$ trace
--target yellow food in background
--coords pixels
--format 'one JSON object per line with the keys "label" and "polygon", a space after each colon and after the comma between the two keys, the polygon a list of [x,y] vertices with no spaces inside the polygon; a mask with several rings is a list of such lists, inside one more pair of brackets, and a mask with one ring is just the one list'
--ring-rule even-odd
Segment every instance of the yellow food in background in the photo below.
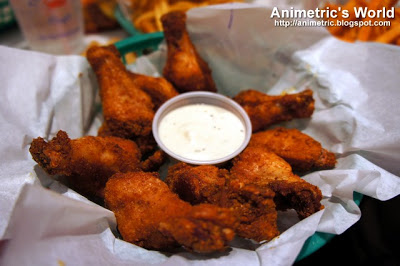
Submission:
{"label": "yellow food in background", "polygon": [[85,33],[97,33],[116,29],[120,27],[120,26],[114,15],[114,11],[117,4],[115,0],[81,0],[83,11],[84,23],[85,29]]}
{"label": "yellow food in background", "polygon": [[363,27],[335,26],[327,27],[329,32],[336,37],[342,40],[351,42],[358,41],[369,41],[400,45],[400,7],[395,8],[395,14],[394,18],[365,18],[357,19],[354,12],[354,8],[366,7],[370,10],[380,10],[384,8],[389,9],[393,7],[397,4],[398,0],[349,0],[345,5],[338,5],[328,2],[324,7],[333,10],[339,10],[339,8],[349,11],[349,18],[344,18],[339,16],[336,18],[329,18],[325,20],[336,22],[339,20],[356,21],[358,20],[364,22],[371,21],[372,25],[376,21],[390,21],[390,26],[361,26]]}
{"label": "yellow food in background", "polygon": [[[88,46],[86,48],[81,54],[81,55],[86,57],[87,50],[92,47],[95,46],[101,46],[113,44],[121,40],[120,38],[114,38],[116,37],[112,38],[106,43],[100,43],[96,41],[94,41],[90,42]],[[129,65],[135,62],[137,56],[135,52],[124,53],[125,64]]]}
{"label": "yellow food in background", "polygon": [[172,11],[186,11],[192,8],[197,7],[205,6],[213,4],[219,4],[231,2],[244,2],[241,0],[216,0],[194,1],[196,0],[189,1],[167,0],[142,1],[138,0],[120,0],[118,4],[125,6],[125,9],[129,11],[130,15],[130,18],[136,29],[144,33],[149,33],[158,31],[162,31],[162,27],[160,19],[162,15]]}

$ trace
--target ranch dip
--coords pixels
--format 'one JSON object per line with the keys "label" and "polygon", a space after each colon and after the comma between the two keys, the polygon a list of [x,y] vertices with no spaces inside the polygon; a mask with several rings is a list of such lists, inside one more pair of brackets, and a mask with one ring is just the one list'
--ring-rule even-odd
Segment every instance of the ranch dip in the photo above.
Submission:
{"label": "ranch dip", "polygon": [[236,151],[245,140],[245,126],[237,116],[228,110],[217,106],[206,104],[192,104],[177,108],[165,115],[160,122],[159,127],[159,137],[163,144],[170,150],[176,154],[188,159],[203,161],[220,159]]}

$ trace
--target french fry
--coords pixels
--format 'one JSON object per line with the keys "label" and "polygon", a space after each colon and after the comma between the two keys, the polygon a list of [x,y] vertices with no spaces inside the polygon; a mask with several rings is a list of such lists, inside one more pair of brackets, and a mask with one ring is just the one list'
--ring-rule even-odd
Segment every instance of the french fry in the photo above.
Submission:
{"label": "french fry", "polygon": [[[358,40],[363,41],[369,41],[377,39],[376,30],[377,27],[371,26],[363,26],[365,27],[361,27],[359,31]],[[376,10],[384,8],[382,7],[388,8],[392,7],[396,4],[398,0],[370,0],[369,4],[368,5],[368,10]],[[362,21],[371,21],[373,24],[375,20],[376,19],[366,18]]]}
{"label": "french fry", "polygon": [[229,2],[243,2],[243,0],[202,0],[198,1],[192,0],[183,1],[177,0],[159,0],[149,1],[129,0],[125,0],[126,4],[133,13],[131,17],[132,22],[137,29],[145,33],[153,32],[158,31],[162,31],[162,25],[160,19],[163,15],[169,12],[174,11],[186,11],[192,8],[197,7],[213,4],[217,4]]}
{"label": "french fry", "polygon": [[[330,31],[331,34],[335,36],[339,36],[342,35],[345,29],[344,27],[338,26],[330,26],[326,28]],[[338,10],[339,8],[339,6],[335,4],[327,3],[324,8],[326,9],[328,8],[331,10]],[[339,18],[332,18],[326,19],[329,21],[333,21],[336,25],[336,22],[342,18],[337,17]]]}
{"label": "french fry", "polygon": [[[370,40],[372,33],[371,35],[372,29],[374,27],[370,26],[362,26],[358,32],[358,34],[357,39],[361,41],[366,41]],[[363,20],[364,22],[367,21],[371,21],[373,24],[373,20],[368,18],[367,18]]]}
{"label": "french fry", "polygon": [[[396,7],[394,18],[389,19],[387,18],[365,18],[360,21],[365,22],[369,22],[371,26],[367,25],[357,28],[349,28],[344,26],[338,27],[327,27],[328,31],[333,35],[344,41],[352,42],[357,40],[362,41],[373,41],[400,45],[400,38],[399,34],[400,30],[400,7]],[[349,11],[349,18],[346,20],[353,21],[357,20],[355,15],[354,8],[366,7],[370,10],[381,10],[384,8],[389,9],[395,6],[399,0],[369,0],[368,2],[365,0],[350,0],[344,5],[340,6],[328,3],[324,6],[333,9],[341,8]],[[374,26],[375,22],[390,21],[391,25]],[[334,19],[330,18],[329,21],[335,21]],[[344,19],[340,17],[336,19]]]}
{"label": "french fry", "polygon": [[345,41],[352,42],[356,41],[358,34],[358,28],[354,27],[352,28],[348,28],[341,37],[341,39]]}
{"label": "french fry", "polygon": [[381,35],[375,40],[376,42],[385,43],[392,43],[399,39],[400,37],[400,24],[398,23],[392,22],[392,25],[390,29]]}
{"label": "french fry", "polygon": [[[337,20],[345,20],[352,21],[356,20],[356,15],[354,11],[354,7],[366,7],[367,3],[363,0],[349,0],[344,6],[340,6],[343,10],[348,10],[349,12],[349,17],[345,19],[343,16],[339,16],[336,18],[331,18],[327,20],[334,21],[336,25]],[[331,26],[333,27],[328,27],[328,29],[331,33],[333,35],[347,41],[351,41],[355,39],[354,34],[358,32],[358,30],[352,30],[348,33],[349,28],[342,26]],[[325,6],[326,9],[328,6],[330,10],[339,10],[339,5],[328,3]]]}

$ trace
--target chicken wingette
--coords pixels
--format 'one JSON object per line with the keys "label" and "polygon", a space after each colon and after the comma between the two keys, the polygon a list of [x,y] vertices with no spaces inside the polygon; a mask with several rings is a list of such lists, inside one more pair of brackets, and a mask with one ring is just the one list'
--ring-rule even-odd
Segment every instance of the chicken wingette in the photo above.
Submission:
{"label": "chicken wingette", "polygon": [[108,208],[115,213],[119,232],[124,240],[148,249],[161,250],[171,250],[175,247],[181,246],[190,251],[201,253],[206,253],[225,250],[229,242],[234,236],[234,230],[238,222],[229,209],[223,208],[208,204],[193,206],[177,197],[159,177],[158,173],[133,172],[135,173],[119,173],[112,176],[106,184],[105,193],[105,203]]}

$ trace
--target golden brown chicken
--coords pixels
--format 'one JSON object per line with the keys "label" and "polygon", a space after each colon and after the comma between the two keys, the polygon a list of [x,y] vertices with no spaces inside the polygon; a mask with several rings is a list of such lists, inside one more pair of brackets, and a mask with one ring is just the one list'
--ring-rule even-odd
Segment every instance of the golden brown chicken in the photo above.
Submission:
{"label": "golden brown chicken", "polygon": [[150,134],[152,121],[154,114],[154,105],[150,96],[139,88],[132,78],[130,73],[122,62],[118,51],[113,45],[101,47],[97,46],[91,47],[87,52],[87,58],[95,73],[100,87],[100,93],[102,104],[104,118],[110,131],[120,137],[124,137],[145,136]]}
{"label": "golden brown chicken", "polygon": [[160,107],[163,103],[179,94],[169,81],[164,78],[160,77],[153,77],[136,73],[131,72],[131,76],[140,89],[148,94],[151,98],[156,110]]}
{"label": "golden brown chicken", "polygon": [[82,13],[83,13],[85,33],[96,33],[116,29],[121,27],[116,19],[114,15],[114,11],[116,3],[116,0],[81,0],[82,6]]}
{"label": "golden brown chicken", "polygon": [[163,15],[161,19],[164,31],[164,34],[167,45],[167,60],[163,70],[163,76],[172,83],[179,92],[196,91],[209,91],[216,92],[216,87],[208,64],[201,58],[192,42],[191,41],[186,28],[186,14],[181,11],[175,11]]}
{"label": "golden brown chicken", "polygon": [[230,180],[228,171],[209,165],[195,166],[190,166],[184,163],[178,163],[168,169],[168,174],[165,181],[173,192],[177,193],[180,198],[193,204],[208,203],[223,207],[230,208],[239,220],[239,225],[236,232],[239,236],[257,241],[270,240],[279,234],[277,227],[277,213],[273,199],[275,194],[270,188],[257,186],[250,184],[243,185],[235,180]]}
{"label": "golden brown chicken", "polygon": [[191,251],[205,253],[225,250],[229,241],[233,239],[235,226],[237,222],[230,210],[207,204],[193,206],[179,199],[177,195],[170,191],[167,185],[159,179],[158,173],[134,172],[136,173],[119,173],[112,176],[106,184],[105,193],[105,202],[107,207],[115,213],[119,230],[124,240],[148,249],[163,250],[170,250],[175,247],[182,246]]}
{"label": "golden brown chicken", "polygon": [[154,112],[162,103],[178,94],[174,87],[165,79],[160,77],[152,77],[135,73],[128,71],[122,62],[118,51],[113,44],[108,46],[95,46],[88,49],[87,54],[87,58],[96,74],[98,82],[100,86],[100,94],[102,103],[104,120],[107,125],[107,129],[114,136],[133,139],[139,136],[150,136],[152,120],[154,116]]}
{"label": "golden brown chicken", "polygon": [[229,172],[224,169],[220,169],[214,166],[208,165],[196,166],[191,166],[185,163],[181,162],[169,167],[165,181],[171,190],[179,195],[180,198],[192,204],[198,204],[206,202],[211,203],[219,202],[228,178]]}
{"label": "golden brown chicken", "polygon": [[278,122],[289,121],[295,118],[310,118],[314,110],[314,105],[313,92],[309,89],[306,90],[295,94],[287,94],[279,96],[271,96],[256,90],[247,90],[241,92],[234,97],[234,100],[240,104],[245,110],[249,116],[252,124],[252,129],[254,133],[260,130],[265,129],[269,126]]}
{"label": "golden brown chicken", "polygon": [[[142,154],[149,154],[153,152],[157,149],[157,144],[152,134],[145,136],[140,136],[134,137],[129,139],[135,142],[138,146]],[[101,137],[110,136],[115,136],[116,134],[117,133],[111,131],[105,122],[99,127],[98,132],[98,136],[103,136]]]}
{"label": "golden brown chicken", "polygon": [[281,127],[276,128],[252,134],[248,147],[260,147],[265,148],[275,153],[287,161],[295,172],[305,172],[313,170],[317,170],[330,169],[335,167],[336,161],[335,154],[323,148],[321,144],[309,136],[296,129],[288,129]]}
{"label": "golden brown chicken", "polygon": [[107,181],[110,176],[118,172],[139,171],[141,154],[136,144],[132,141],[115,137],[98,137],[88,136],[76,139],[70,139],[66,132],[60,130],[54,138],[47,143],[41,136],[33,140],[30,147],[30,152],[33,158],[48,174],[65,176],[67,185],[81,194],[98,203],[102,203],[104,196],[104,188]]}
{"label": "golden brown chicken", "polygon": [[279,156],[262,148],[252,147],[248,147],[237,157],[233,161],[233,165],[230,171],[232,177],[238,180],[241,185],[252,184],[258,186],[268,186],[275,192],[275,196],[274,200],[278,210],[295,209],[300,219],[307,217],[323,208],[321,204],[322,196],[320,189],[316,186],[309,183],[293,173],[289,164]]}
{"label": "golden brown chicken", "polygon": [[[141,169],[144,171],[157,171],[160,167],[166,160],[167,156],[163,151],[159,149],[155,140],[152,134],[145,136],[140,136],[130,139],[136,143],[142,155]],[[106,123],[103,123],[101,127],[99,128],[98,132],[98,136],[105,137],[110,136],[114,136],[113,132],[110,131]]]}

